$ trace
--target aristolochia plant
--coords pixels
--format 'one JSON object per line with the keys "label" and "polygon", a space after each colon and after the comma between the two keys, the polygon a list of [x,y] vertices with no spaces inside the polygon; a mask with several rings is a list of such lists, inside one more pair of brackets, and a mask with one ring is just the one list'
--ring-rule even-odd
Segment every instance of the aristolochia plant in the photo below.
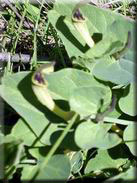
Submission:
{"label": "aristolochia plant", "polygon": [[[135,65],[134,36],[135,22],[132,22],[117,14],[96,7],[88,4],[80,6],[76,3],[68,4],[64,1],[57,0],[53,9],[49,11],[48,16],[50,22],[57,32],[64,45],[73,67],[60,69],[54,72],[55,62],[50,62],[39,67],[33,72],[25,71],[3,76],[0,88],[1,97],[20,115],[20,119],[12,128],[10,132],[0,144],[5,146],[5,150],[8,155],[5,158],[5,178],[11,178],[16,171],[21,167],[21,180],[61,180],[66,181],[79,175],[84,176],[88,175],[92,178],[102,177],[102,180],[109,179],[112,181],[119,180],[131,180],[134,178],[133,173],[135,169],[135,160],[137,155],[133,147],[136,140],[133,130],[136,126],[134,118],[137,114],[134,108],[134,96],[135,80],[134,71]],[[10,152],[11,161],[7,160]],[[3,137],[2,131],[0,134]]]}

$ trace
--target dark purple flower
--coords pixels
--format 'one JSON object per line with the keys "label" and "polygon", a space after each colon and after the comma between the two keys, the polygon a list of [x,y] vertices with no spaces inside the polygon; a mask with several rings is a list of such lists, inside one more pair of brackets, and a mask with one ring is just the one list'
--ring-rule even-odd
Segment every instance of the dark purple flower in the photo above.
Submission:
{"label": "dark purple flower", "polygon": [[45,83],[41,73],[39,72],[37,72],[34,77],[34,79],[38,81],[38,83],[43,84]]}
{"label": "dark purple flower", "polygon": [[73,17],[79,20],[85,20],[85,19],[79,9],[77,9],[74,13]]}

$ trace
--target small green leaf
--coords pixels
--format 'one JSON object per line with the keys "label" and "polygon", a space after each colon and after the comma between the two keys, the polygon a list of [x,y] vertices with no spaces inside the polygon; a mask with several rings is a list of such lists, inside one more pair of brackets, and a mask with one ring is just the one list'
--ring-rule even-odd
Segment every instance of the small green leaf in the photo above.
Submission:
{"label": "small green leaf", "polygon": [[39,9],[39,8],[29,3],[26,3],[25,5],[27,10],[30,15],[27,15],[31,17],[33,21],[36,21],[37,20],[37,16],[38,16],[40,10]]}
{"label": "small green leaf", "polygon": [[[123,157],[115,158],[112,156],[113,149],[112,148],[111,153],[107,150],[98,150],[98,153],[94,159],[89,160],[85,169],[85,173],[89,173],[93,171],[108,169],[112,169],[113,168],[117,169],[122,165],[126,163],[127,159],[128,158],[121,158]],[[119,153],[118,151],[117,153]]]}
{"label": "small green leaf", "polygon": [[75,174],[79,172],[81,169],[83,165],[84,161],[83,160],[83,156],[81,152],[82,151],[74,152],[72,150],[72,157],[71,155],[71,151],[70,154],[69,158],[70,156],[71,168],[71,172]]}
{"label": "small green leaf", "polygon": [[0,144],[3,144],[4,140],[4,134],[0,132]]}
{"label": "small green leaf", "polygon": [[127,90],[124,91],[124,93],[123,97],[120,98],[119,102],[119,106],[122,112],[123,112],[131,116],[136,116],[137,114],[137,112],[135,108],[135,89],[136,87],[134,83],[133,82],[130,86],[128,94],[127,95]]}
{"label": "small green leaf", "polygon": [[123,172],[118,175],[115,176],[111,178],[104,181],[103,183],[111,183],[109,182],[114,183],[123,183],[127,182],[127,180],[133,183],[136,183],[137,180],[136,177],[137,168],[135,167],[131,167],[125,172]]}
{"label": "small green leaf", "polygon": [[134,156],[137,156],[136,145],[137,141],[136,132],[137,125],[136,122],[132,125],[128,125],[124,131],[123,138],[125,142],[125,143],[129,148],[131,152]]}
{"label": "small green leaf", "polygon": [[4,168],[4,176],[8,179],[12,178],[13,173],[15,173],[15,171],[20,162],[20,159],[23,157],[24,151],[23,141],[22,140],[18,138],[18,139],[10,134],[11,135],[6,135],[4,139],[4,143],[2,144],[1,144],[0,148],[3,152],[2,151],[2,155],[4,155],[4,162],[3,160]]}

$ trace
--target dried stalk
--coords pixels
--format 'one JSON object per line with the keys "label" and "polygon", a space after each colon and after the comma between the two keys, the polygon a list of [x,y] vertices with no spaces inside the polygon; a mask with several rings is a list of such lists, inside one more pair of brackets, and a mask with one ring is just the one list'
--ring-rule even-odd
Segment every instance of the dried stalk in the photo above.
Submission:
{"label": "dried stalk", "polygon": [[8,62],[9,59],[11,62],[16,62],[29,63],[31,59],[31,56],[27,54],[18,54],[12,55],[11,53],[3,52],[4,53],[0,53],[0,62]]}

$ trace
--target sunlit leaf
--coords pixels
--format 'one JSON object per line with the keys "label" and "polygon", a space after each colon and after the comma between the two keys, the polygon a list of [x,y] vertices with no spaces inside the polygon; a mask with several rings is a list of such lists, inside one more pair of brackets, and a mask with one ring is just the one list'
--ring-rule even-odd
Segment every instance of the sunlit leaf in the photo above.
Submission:
{"label": "sunlit leaf", "polygon": [[125,143],[129,148],[132,154],[136,156],[137,156],[136,145],[137,141],[136,132],[137,125],[136,122],[132,125],[128,125],[124,131],[123,138],[125,142]]}
{"label": "sunlit leaf", "polygon": [[136,103],[135,99],[136,101],[135,96],[135,87],[136,87],[134,83],[132,84],[131,84],[129,88],[129,90],[128,94],[126,89],[124,92],[123,98],[122,96],[119,101],[119,106],[122,111],[127,114],[131,116],[136,116],[137,114],[137,110],[135,108],[135,103]]}
{"label": "sunlit leaf", "polygon": [[[93,171],[109,169],[117,169],[122,165],[126,163],[127,159],[127,158],[118,157],[118,155],[117,158],[113,157],[113,150],[112,148],[111,152],[110,152],[106,150],[99,150],[98,153],[94,159],[89,160],[85,170],[85,173],[89,173]],[[123,153],[121,148],[120,151],[121,152],[117,151],[117,156],[118,154],[118,153]]]}
{"label": "sunlit leaf", "polygon": [[117,135],[112,133],[109,134],[108,131],[111,128],[112,124],[96,124],[90,121],[86,122],[84,122],[80,124],[77,128],[75,132],[75,140],[78,146],[84,149],[99,148],[105,150],[103,149],[108,149],[113,147],[117,145],[121,142],[122,138],[121,140]]}

